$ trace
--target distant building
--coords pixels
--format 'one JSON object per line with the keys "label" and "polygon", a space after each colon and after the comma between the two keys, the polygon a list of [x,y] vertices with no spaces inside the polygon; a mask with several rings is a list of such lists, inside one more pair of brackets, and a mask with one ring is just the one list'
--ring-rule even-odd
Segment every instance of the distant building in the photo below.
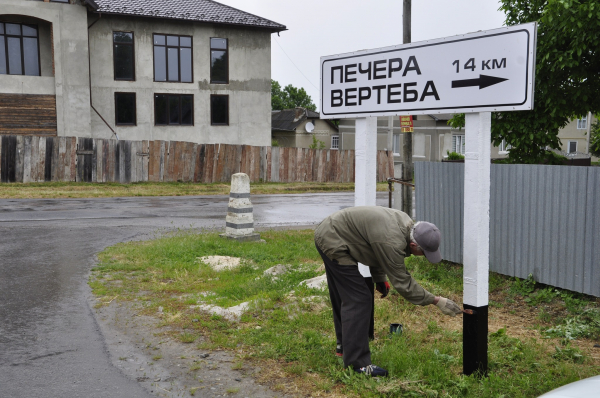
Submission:
{"label": "distant building", "polygon": [[280,110],[276,110],[271,112],[272,120],[271,126],[272,134],[272,138],[278,146],[285,147],[290,147],[309,148],[313,143],[315,139],[323,143],[323,149],[340,149],[339,131],[337,126],[332,121],[325,119],[320,119],[320,114],[307,109],[298,107],[294,109]]}
{"label": "distant building", "polygon": [[[447,157],[447,152],[456,152],[464,155],[465,149],[465,131],[451,128],[446,122],[451,119],[452,114],[437,114],[435,115],[423,115],[413,116],[414,131],[413,136],[413,161],[440,161]],[[395,162],[400,163],[402,159],[404,136],[401,132],[399,116],[377,117],[377,150],[393,150]],[[354,149],[355,125],[355,119],[341,119],[339,125],[341,149]],[[491,146],[491,158],[502,158],[508,155],[507,147],[502,145],[498,147]],[[391,137],[388,135],[391,130]]]}
{"label": "distant building", "polygon": [[134,140],[169,140],[211,143],[270,145],[271,34],[287,29],[283,25],[210,0],[0,0],[0,134],[95,137]]}
{"label": "distant building", "polygon": [[561,141],[561,148],[562,154],[569,157],[582,156],[589,157],[589,142],[591,125],[595,123],[598,120],[597,115],[593,115],[589,112],[588,114],[576,119],[571,120],[564,128],[560,130],[558,136]]}

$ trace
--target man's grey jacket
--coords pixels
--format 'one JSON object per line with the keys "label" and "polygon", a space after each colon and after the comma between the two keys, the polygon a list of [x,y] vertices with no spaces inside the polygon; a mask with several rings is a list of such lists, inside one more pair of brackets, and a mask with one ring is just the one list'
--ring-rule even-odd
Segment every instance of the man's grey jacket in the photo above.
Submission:
{"label": "man's grey jacket", "polygon": [[433,303],[435,296],[419,285],[405,268],[404,258],[410,254],[410,232],[414,224],[413,220],[405,213],[398,210],[375,206],[360,206],[345,209],[335,213],[323,220],[315,230],[315,243],[329,259],[336,260],[339,266],[357,266],[358,262],[370,267],[371,274],[374,282],[384,282],[387,276],[394,287],[402,296],[415,305],[428,305]]}

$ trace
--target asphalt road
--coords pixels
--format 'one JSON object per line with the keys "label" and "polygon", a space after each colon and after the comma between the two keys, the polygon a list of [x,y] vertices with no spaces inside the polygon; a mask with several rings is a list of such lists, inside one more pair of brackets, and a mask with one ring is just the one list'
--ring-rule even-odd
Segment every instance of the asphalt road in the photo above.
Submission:
{"label": "asphalt road", "polygon": [[[140,198],[0,200],[0,397],[147,397],[151,395],[134,381],[128,378],[112,365],[107,344],[95,319],[87,279],[99,251],[118,242],[149,239],[175,229],[224,229],[228,196],[197,196],[193,197],[144,197]],[[255,228],[263,228],[314,225],[333,212],[353,204],[353,193],[337,194],[267,195],[253,196]],[[379,193],[378,205],[387,206],[387,194]]]}

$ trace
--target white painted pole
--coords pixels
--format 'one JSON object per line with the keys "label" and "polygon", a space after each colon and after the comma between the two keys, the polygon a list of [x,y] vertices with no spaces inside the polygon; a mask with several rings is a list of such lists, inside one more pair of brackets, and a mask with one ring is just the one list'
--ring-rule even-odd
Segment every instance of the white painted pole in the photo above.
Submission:
{"label": "white painted pole", "polygon": [[466,113],[465,118],[465,164],[464,207],[463,281],[464,286],[463,301],[465,309],[472,310],[473,314],[463,315],[463,373],[467,375],[477,373],[482,375],[487,374],[488,366],[488,315],[489,263],[489,231],[491,134],[491,112],[482,112],[480,113]]}
{"label": "white painted pole", "polygon": [[[377,136],[377,117],[356,118],[355,131],[355,206],[376,206],[376,180]],[[359,263],[359,272],[366,278],[371,277],[370,271],[368,267]]]}
{"label": "white painted pole", "polygon": [[491,113],[486,111],[481,113],[466,113],[465,118],[465,161],[464,206],[464,240],[463,253],[464,275],[464,292],[463,303],[479,307],[488,305],[489,244],[489,222],[491,135]]}
{"label": "white painted pole", "polygon": [[355,136],[355,206],[372,206],[376,205],[376,180],[377,136],[377,117],[368,117],[356,119]]}

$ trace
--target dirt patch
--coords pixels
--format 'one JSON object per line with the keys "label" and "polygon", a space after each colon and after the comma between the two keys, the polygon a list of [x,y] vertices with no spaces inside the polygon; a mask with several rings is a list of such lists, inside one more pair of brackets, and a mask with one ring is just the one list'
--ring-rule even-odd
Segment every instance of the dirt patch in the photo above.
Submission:
{"label": "dirt patch", "polygon": [[236,358],[234,353],[220,350],[208,351],[197,350],[196,344],[187,344],[171,339],[166,335],[173,331],[168,327],[158,328],[159,319],[151,316],[140,315],[136,312],[135,303],[114,301],[96,310],[96,317],[107,343],[113,365],[120,369],[125,375],[141,384],[148,392],[161,397],[216,397],[220,396],[237,397],[279,397],[296,395],[283,392],[280,386],[276,392],[267,387],[264,379],[265,369],[243,362]]}

